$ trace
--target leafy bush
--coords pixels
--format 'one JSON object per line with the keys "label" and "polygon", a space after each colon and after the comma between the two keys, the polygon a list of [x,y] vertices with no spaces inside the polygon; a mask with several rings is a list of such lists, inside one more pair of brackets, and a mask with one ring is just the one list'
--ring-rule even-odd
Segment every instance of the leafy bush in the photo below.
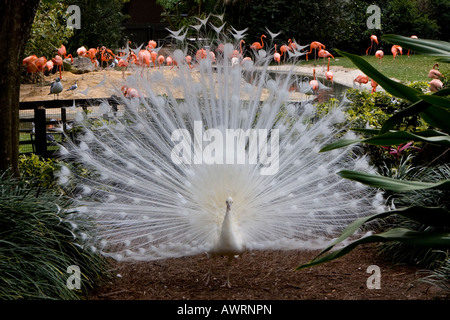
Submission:
{"label": "leafy bush", "polygon": [[[447,174],[441,175],[434,180],[429,177],[436,178],[428,172],[423,176],[416,176],[416,180],[403,180],[377,175],[368,174],[356,171],[345,170],[338,173],[342,177],[401,195],[411,192],[424,192],[421,197],[422,203],[410,197],[391,210],[356,220],[346,228],[339,238],[308,263],[298,267],[299,269],[330,261],[348,253],[362,243],[385,242],[400,242],[412,248],[419,248],[425,252],[433,252],[437,250],[446,251],[450,250],[450,214],[448,202],[441,203],[438,201],[430,203],[428,197],[440,199],[442,193],[447,200],[450,187],[450,180],[446,169]],[[444,88],[432,94],[425,94],[421,91],[396,82],[386,77],[360,57],[346,52],[340,52],[345,56],[349,57],[365,74],[373,79],[394,96],[409,101],[409,105],[397,112],[386,121],[381,128],[374,129],[358,130],[372,136],[364,139],[344,139],[324,147],[323,152],[355,143],[360,143],[376,145],[393,145],[415,141],[423,143],[436,145],[448,149],[450,142],[450,114],[449,110],[450,100],[446,98],[450,93],[450,88]],[[450,62],[450,44],[445,42],[422,39],[414,39],[393,35],[385,35],[385,40],[420,53],[439,55],[438,61],[445,62]],[[419,230],[409,223],[407,227],[403,225],[388,225],[386,231],[363,237],[336,251],[329,253],[336,245],[351,236],[364,225],[375,220],[380,221],[384,219],[399,216],[414,221]],[[420,115],[430,128],[423,131],[409,132],[401,130],[394,130],[395,126],[408,116]]]}
{"label": "leafy bush", "polygon": [[[346,91],[345,100],[348,100],[345,110],[346,119],[352,128],[368,128],[372,129],[380,127],[391,115],[407,106],[408,102],[402,99],[399,99],[384,91],[379,91],[372,93],[367,90],[360,90],[356,88],[351,88]],[[420,142],[403,149],[401,145],[397,147],[393,146],[365,145],[361,148],[370,157],[372,165],[378,168],[380,172],[397,172],[402,164],[401,158],[417,151],[421,146]],[[419,115],[413,115],[404,119],[404,121],[396,125],[395,129],[411,132],[426,130],[428,126]],[[335,98],[325,102],[316,105],[319,115],[324,114],[338,102]],[[414,82],[408,86],[425,92],[428,87],[428,83],[424,82]],[[412,158],[408,158],[407,163],[411,163]],[[367,137],[370,135],[362,133],[362,135]],[[401,149],[401,152],[396,152]]]}
{"label": "leafy bush", "polygon": [[60,2],[41,1],[39,7],[35,16],[29,40],[28,40],[25,51],[25,56],[33,55],[44,56],[49,60],[55,56],[57,50],[62,44],[66,44],[73,34],[73,30],[68,28],[67,27],[67,20],[68,16],[66,12],[67,6]]}
{"label": "leafy bush", "polygon": [[428,275],[418,280],[420,281],[434,285],[446,291],[450,292],[450,254],[445,252],[440,251],[441,254],[446,255],[445,260],[437,267],[434,270],[422,272],[423,273],[427,273]]}
{"label": "leafy bush", "polygon": [[[412,246],[399,242],[387,242],[380,245],[380,252],[386,256],[391,258],[394,262],[407,263],[433,269],[438,266],[446,259],[446,252],[427,247]],[[397,192],[391,193],[389,200],[396,207],[420,206],[427,207],[438,207],[443,208],[448,211],[450,210],[450,190],[428,189],[423,189],[406,192]],[[416,167],[410,166],[409,170],[405,170],[403,175],[397,179],[428,182],[433,183],[450,178],[450,167],[446,164],[435,167]],[[387,218],[379,222],[384,230],[393,225],[411,230],[422,232],[443,232],[448,231],[449,227],[441,226],[434,227],[398,216]]]}
{"label": "leafy bush", "polygon": [[[64,210],[70,206],[69,200],[45,189],[33,186],[21,180],[11,179],[4,173],[0,178],[0,299],[79,299],[83,297],[103,279],[106,274],[106,263],[100,256],[75,244],[71,226],[66,220],[71,215]],[[81,274],[80,290],[72,290],[67,286],[68,278],[71,274],[67,272],[68,266],[79,266]],[[90,221],[85,221],[78,228],[88,227]]]}
{"label": "leafy bush", "polygon": [[29,185],[47,188],[52,188],[56,186],[54,177],[54,173],[58,170],[60,166],[60,161],[53,159],[46,159],[42,158],[34,154],[29,155],[21,155],[19,159],[19,169],[24,180]]}

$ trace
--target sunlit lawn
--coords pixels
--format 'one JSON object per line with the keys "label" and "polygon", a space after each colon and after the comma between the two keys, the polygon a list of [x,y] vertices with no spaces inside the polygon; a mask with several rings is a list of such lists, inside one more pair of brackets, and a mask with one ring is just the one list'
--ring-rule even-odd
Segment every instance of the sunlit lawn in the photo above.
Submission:
{"label": "sunlit lawn", "polygon": [[[394,60],[392,55],[385,55],[380,64],[379,60],[373,55],[367,56],[360,56],[363,58],[385,75],[390,78],[394,78],[404,82],[423,81],[430,81],[427,74],[436,62],[437,57],[428,56],[416,54],[411,54],[409,58],[407,56],[405,52],[404,52],[403,56],[397,56],[395,60]],[[336,55],[335,59],[331,59],[330,66],[341,66],[347,68],[357,68],[347,57],[337,57]],[[323,58],[318,58],[316,62],[314,60],[313,55],[310,55],[310,61],[301,61],[301,65],[317,63],[315,64],[322,66]],[[439,68],[441,73],[450,70],[449,64],[444,63],[440,63]]]}

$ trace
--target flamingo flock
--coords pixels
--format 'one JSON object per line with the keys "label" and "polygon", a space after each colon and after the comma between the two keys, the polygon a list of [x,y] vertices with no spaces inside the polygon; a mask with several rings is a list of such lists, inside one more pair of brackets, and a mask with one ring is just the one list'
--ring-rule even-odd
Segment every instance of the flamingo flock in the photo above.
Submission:
{"label": "flamingo flock", "polygon": [[[176,61],[171,55],[165,56],[158,53],[157,42],[150,39],[147,44],[135,49],[131,49],[128,42],[126,47],[114,51],[104,46],[95,48],[79,47],[76,52],[77,56],[89,59],[95,68],[116,67],[122,70],[122,76],[125,80],[125,71],[131,66],[140,67],[142,76],[145,68],[160,68],[165,65],[171,68],[178,67],[179,63],[185,63],[191,68],[195,68],[195,62],[199,63],[203,59],[210,58],[214,63],[217,53],[223,54],[225,44],[219,44],[215,50],[203,48],[197,50],[191,55],[187,53],[183,61]],[[330,60],[335,58],[327,49],[325,45],[318,41],[313,41],[309,44],[309,50],[298,51],[298,45],[289,38],[287,42],[279,46],[274,43],[273,54],[273,62],[280,64],[286,60],[288,54],[296,56],[305,55],[307,61],[314,50],[314,59],[323,58],[323,72],[328,58],[327,69],[324,75],[326,80],[333,82],[334,75],[330,68]],[[70,59],[72,64],[75,58],[67,52],[66,48],[62,43],[55,53],[54,57],[48,58],[31,55],[23,59],[23,65],[34,81],[37,74],[41,79],[44,74],[59,72],[59,77],[62,81],[63,76],[62,72],[64,67],[63,63],[64,59]],[[244,56],[244,49],[245,41],[241,39],[239,43],[239,48],[232,51],[230,58],[232,66],[253,61],[252,55],[261,50],[269,50],[265,35],[261,34],[259,42],[254,42],[248,47],[250,55]],[[369,56],[372,50],[381,65],[384,55],[383,49],[376,47],[380,44],[376,35],[370,35],[370,44],[365,53]],[[438,69],[437,63],[429,73],[431,80],[429,88],[433,91],[439,90],[442,86],[441,76]],[[359,75],[352,82],[360,85],[371,82],[372,93],[376,92],[378,84],[373,80],[364,75]],[[135,89],[124,86],[121,90],[125,96],[135,97],[139,95]],[[316,76],[316,69],[313,69],[313,78],[310,82],[310,86],[313,91],[317,90],[319,86]],[[394,45],[390,48],[394,59],[399,55],[403,54],[402,47]],[[417,36],[410,37],[417,38]]]}
{"label": "flamingo flock", "polygon": [[[165,65],[171,68],[177,67],[179,63],[186,63],[190,68],[194,68],[196,62],[209,57],[214,63],[216,53],[223,53],[223,44],[219,44],[215,50],[201,48],[191,55],[186,55],[184,61],[177,61],[171,56],[164,56],[158,53],[157,42],[153,40],[149,40],[145,46],[137,49],[131,49],[127,44],[127,47],[114,51],[104,46],[93,48],[82,46],[76,50],[76,56],[89,59],[95,68],[103,68],[113,66],[122,69],[122,76],[125,80],[125,71],[131,66],[136,66],[141,68],[141,76],[145,68],[159,68]],[[27,72],[32,75],[33,79],[36,74],[53,71],[53,73],[59,70],[59,79],[63,78],[64,59],[69,59],[72,64],[75,58],[70,54],[68,54],[65,46],[61,44],[60,48],[56,49],[56,55],[48,60],[44,57],[39,58],[35,55],[27,57],[23,60],[23,64],[26,68]],[[325,45],[317,41],[312,41],[309,52],[300,52],[305,55],[308,60],[308,55],[315,51],[315,57],[323,58],[323,66],[325,66],[325,59],[328,58],[327,70],[324,77],[329,81],[333,81],[333,74],[330,70],[330,59],[335,57],[325,49]],[[299,54],[298,46],[292,39],[288,39],[287,43],[283,44],[278,48],[275,43],[273,57],[275,62],[279,64],[286,60],[289,53],[294,54]],[[252,54],[244,57],[244,49],[245,41],[240,39],[239,50],[234,49],[230,57],[232,65],[242,64],[253,61]],[[260,37],[260,42],[254,42],[248,47],[254,56],[259,50],[270,50],[265,42],[266,35],[262,34]],[[121,90],[125,96],[138,96],[137,90],[124,86]],[[318,86],[317,84],[312,90],[317,90]],[[317,81],[314,73],[314,81]]]}

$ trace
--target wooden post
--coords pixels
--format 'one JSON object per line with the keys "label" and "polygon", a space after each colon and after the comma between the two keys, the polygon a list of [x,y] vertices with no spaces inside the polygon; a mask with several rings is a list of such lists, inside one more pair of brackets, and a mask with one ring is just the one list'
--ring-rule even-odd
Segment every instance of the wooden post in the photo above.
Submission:
{"label": "wooden post", "polygon": [[66,111],[66,107],[62,106],[60,110],[61,110],[61,121],[63,125],[63,131],[65,134],[67,130],[67,126],[66,124],[67,120]]}
{"label": "wooden post", "polygon": [[46,111],[45,107],[44,108],[43,106],[35,108],[34,116],[35,118],[35,142],[34,140],[35,146],[36,154],[44,157],[47,152],[46,126]]}

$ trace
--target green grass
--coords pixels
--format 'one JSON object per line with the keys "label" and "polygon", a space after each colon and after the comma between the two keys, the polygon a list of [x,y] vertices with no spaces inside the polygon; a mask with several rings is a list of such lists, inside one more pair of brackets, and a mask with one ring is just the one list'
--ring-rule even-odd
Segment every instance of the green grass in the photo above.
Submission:
{"label": "green grass", "polygon": [[[392,55],[385,55],[380,64],[378,59],[374,55],[366,56],[360,56],[364,59],[387,77],[396,79],[406,83],[418,81],[431,81],[428,77],[428,73],[435,63],[436,57],[415,54],[411,54],[409,58],[407,56],[405,52],[403,56],[397,56],[394,61]],[[347,57],[336,57],[330,60],[330,66],[341,66],[347,68],[357,68]],[[310,57],[310,61],[301,61],[301,65],[315,65],[322,66],[323,58],[318,58],[316,62]],[[450,66],[444,63],[440,63],[440,72],[442,73],[450,71]]]}
{"label": "green grass", "polygon": [[[31,144],[21,144],[23,145],[19,145],[19,152],[20,154],[33,152],[33,148]],[[31,135],[32,134],[28,133],[21,132],[19,136],[19,140],[22,141],[29,141],[33,139],[31,139]],[[48,151],[53,151],[58,150],[59,147],[55,145],[55,146],[50,145],[46,147]],[[60,134],[56,134],[52,136],[54,136],[55,140],[59,143],[62,141],[62,137]]]}

